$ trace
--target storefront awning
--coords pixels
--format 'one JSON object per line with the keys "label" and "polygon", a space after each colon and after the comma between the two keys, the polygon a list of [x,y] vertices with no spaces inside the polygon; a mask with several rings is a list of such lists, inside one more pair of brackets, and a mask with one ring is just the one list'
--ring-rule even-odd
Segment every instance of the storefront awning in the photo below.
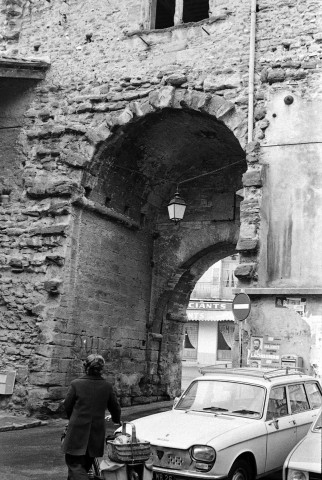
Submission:
{"label": "storefront awning", "polygon": [[187,313],[188,321],[211,321],[215,322],[222,321],[234,321],[234,316],[232,311],[209,311],[191,310],[187,310]]}

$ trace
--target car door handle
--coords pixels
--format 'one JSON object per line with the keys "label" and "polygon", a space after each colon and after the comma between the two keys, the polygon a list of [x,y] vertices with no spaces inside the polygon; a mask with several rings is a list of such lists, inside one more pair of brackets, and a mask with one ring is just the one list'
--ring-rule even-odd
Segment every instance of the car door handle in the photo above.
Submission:
{"label": "car door handle", "polygon": [[272,421],[267,425],[275,425],[273,426],[277,429],[279,429],[278,419],[273,419],[273,421]]}
{"label": "car door handle", "polygon": [[296,425],[296,421],[294,419],[288,422],[291,424]]}

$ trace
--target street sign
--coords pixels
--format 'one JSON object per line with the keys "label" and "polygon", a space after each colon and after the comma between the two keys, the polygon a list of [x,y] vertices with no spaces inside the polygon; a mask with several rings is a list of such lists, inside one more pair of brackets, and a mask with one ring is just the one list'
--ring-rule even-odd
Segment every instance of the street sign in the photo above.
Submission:
{"label": "street sign", "polygon": [[248,316],[250,312],[251,308],[251,303],[250,299],[248,295],[244,293],[240,293],[235,296],[235,297],[232,304],[232,308],[233,314],[236,320],[242,321],[246,319]]}

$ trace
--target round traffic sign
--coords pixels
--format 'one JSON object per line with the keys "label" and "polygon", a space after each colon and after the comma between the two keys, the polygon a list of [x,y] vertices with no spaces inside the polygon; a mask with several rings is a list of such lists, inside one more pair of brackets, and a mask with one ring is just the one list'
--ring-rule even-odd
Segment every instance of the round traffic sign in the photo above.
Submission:
{"label": "round traffic sign", "polygon": [[248,316],[250,312],[251,308],[251,303],[250,299],[248,295],[244,293],[240,293],[235,296],[235,297],[232,304],[232,308],[233,314],[236,320],[242,321],[246,319]]}

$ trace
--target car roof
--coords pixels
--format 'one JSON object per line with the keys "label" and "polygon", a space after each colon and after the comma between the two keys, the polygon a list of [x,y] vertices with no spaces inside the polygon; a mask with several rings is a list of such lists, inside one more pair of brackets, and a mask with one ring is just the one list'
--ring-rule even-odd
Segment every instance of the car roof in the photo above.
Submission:
{"label": "car roof", "polygon": [[245,382],[254,384],[255,383],[265,386],[279,385],[281,384],[299,382],[305,380],[318,380],[313,377],[302,373],[300,370],[287,368],[281,369],[273,369],[271,370],[258,368],[254,369],[246,367],[242,368],[217,368],[212,366],[200,369],[201,373],[205,372],[203,376],[197,378],[194,380],[212,380],[216,379],[221,380],[232,380]]}

